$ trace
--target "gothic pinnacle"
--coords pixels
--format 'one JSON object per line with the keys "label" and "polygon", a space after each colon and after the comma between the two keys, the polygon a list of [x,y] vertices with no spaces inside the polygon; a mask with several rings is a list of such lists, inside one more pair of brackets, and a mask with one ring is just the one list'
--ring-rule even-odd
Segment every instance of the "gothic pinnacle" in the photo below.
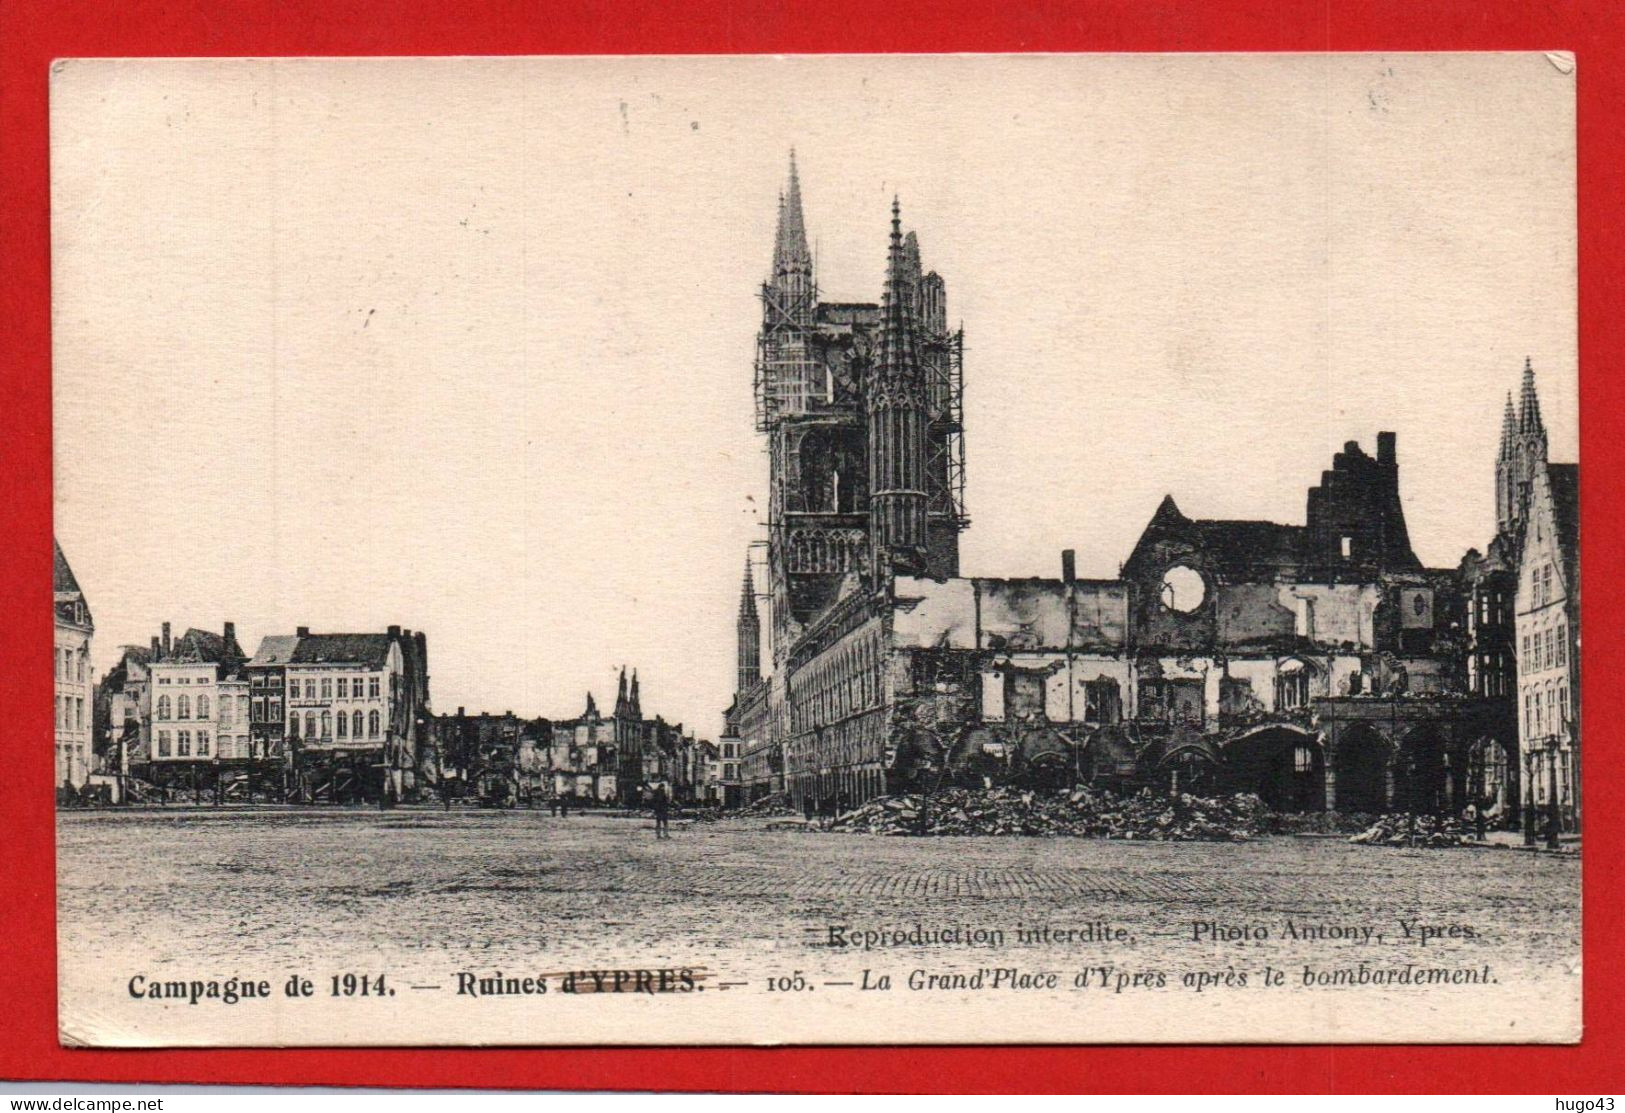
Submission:
{"label": "gothic pinnacle", "polygon": [[1545,433],[1540,411],[1531,359],[1527,357],[1523,375],[1521,389],[1519,421],[1519,431],[1523,433]]}
{"label": "gothic pinnacle", "polygon": [[746,555],[739,608],[739,615],[741,619],[757,617],[757,610],[750,558]]}
{"label": "gothic pinnacle", "polygon": [[810,279],[812,271],[811,257],[808,249],[798,172],[793,148],[790,153],[788,188],[781,195],[775,244],[773,278],[777,283],[796,277]]}

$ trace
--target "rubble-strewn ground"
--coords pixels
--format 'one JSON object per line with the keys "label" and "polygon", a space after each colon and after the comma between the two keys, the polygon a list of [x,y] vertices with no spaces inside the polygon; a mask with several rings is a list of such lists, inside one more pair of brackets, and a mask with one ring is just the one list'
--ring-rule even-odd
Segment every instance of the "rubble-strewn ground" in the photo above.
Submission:
{"label": "rubble-strewn ground", "polygon": [[[60,937],[65,994],[117,994],[133,972],[187,974],[386,969],[401,978],[442,978],[461,968],[567,969],[573,966],[694,964],[742,981],[794,968],[829,977],[932,960],[935,967],[1004,963],[1061,968],[1105,961],[1177,972],[1253,962],[1353,961],[1491,963],[1501,983],[1527,984],[1531,993],[1578,993],[1579,861],[1512,850],[1398,848],[1379,853],[1341,838],[1257,837],[1238,843],[1018,837],[863,838],[771,831],[765,818],[676,824],[673,839],[656,842],[649,819],[425,808],[390,811],[337,808],[218,810],[206,808],[60,814],[58,822]],[[839,952],[826,947],[829,924],[906,927],[920,921],[1010,932],[1003,950]],[[1116,947],[1021,945],[1012,934],[1019,923],[1080,926],[1096,919],[1128,929],[1130,941]],[[1372,924],[1388,938],[1378,949],[1279,939],[1281,923]],[[1191,939],[1195,922],[1274,925],[1268,948]],[[1424,951],[1402,937],[1401,920],[1472,925],[1474,938],[1436,941]]]}
{"label": "rubble-strewn ground", "polygon": [[1148,791],[1124,795],[1082,787],[1066,792],[1047,793],[1006,788],[974,790],[951,788],[929,794],[879,798],[830,821],[828,829],[883,835],[1062,835],[1151,841],[1241,841],[1270,832],[1274,818],[1259,796],[1246,794],[1209,798],[1157,795]]}

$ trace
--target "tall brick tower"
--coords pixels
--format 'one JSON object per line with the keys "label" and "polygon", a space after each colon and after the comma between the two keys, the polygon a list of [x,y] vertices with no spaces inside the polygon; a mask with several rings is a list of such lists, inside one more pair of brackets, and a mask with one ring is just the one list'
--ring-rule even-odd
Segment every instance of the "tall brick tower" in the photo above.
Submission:
{"label": "tall brick tower", "polygon": [[845,577],[866,571],[868,556],[868,483],[860,385],[866,373],[875,314],[872,306],[820,304],[806,233],[799,176],[792,151],[787,188],[780,202],[772,272],[761,290],[763,313],[756,368],[757,426],[769,439],[770,481],[768,564],[772,654],[777,664],[804,624],[836,598]]}
{"label": "tall brick tower", "polygon": [[768,437],[770,468],[766,590],[772,662],[777,667],[806,625],[847,591],[886,589],[893,574],[958,575],[958,534],[963,528],[962,333],[947,326],[945,282],[936,272],[922,273],[917,236],[903,232],[899,209],[894,203],[883,304],[820,301],[808,242],[798,168],[792,151],[787,187],[780,197],[772,269],[760,292],[763,314],[755,371],[757,429]]}

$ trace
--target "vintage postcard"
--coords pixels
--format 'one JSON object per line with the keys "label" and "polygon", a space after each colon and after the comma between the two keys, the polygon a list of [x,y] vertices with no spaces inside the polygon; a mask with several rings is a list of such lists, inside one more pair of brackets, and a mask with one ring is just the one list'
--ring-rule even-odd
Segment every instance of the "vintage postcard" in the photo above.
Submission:
{"label": "vintage postcard", "polygon": [[1574,1042],[1581,1036],[1579,615],[1574,58],[1559,53],[1454,54],[71,60],[51,73],[60,1039],[87,1046],[1226,1042]]}

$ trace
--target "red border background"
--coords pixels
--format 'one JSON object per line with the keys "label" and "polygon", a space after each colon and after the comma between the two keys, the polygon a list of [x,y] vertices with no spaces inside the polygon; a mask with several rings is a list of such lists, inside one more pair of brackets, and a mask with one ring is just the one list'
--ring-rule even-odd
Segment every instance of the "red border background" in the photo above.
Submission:
{"label": "red border background", "polygon": [[[1621,658],[1618,571],[1621,499],[1607,476],[1625,457],[1615,416],[1625,398],[1619,366],[1625,223],[1609,219],[1625,179],[1623,22],[1608,0],[1559,0],[1535,5],[1506,0],[1099,0],[1033,3],[816,0],[795,5],[734,0],[527,3],[516,0],[138,0],[4,0],[0,10],[0,501],[0,527],[10,543],[0,584],[1,815],[4,819],[9,905],[0,911],[0,1077],[121,1081],[608,1089],[913,1091],[1082,1090],[1113,1092],[1607,1092],[1618,1089],[1625,1009],[1613,992],[1621,988],[1620,803],[1625,792],[1613,746],[1625,690],[1607,683]],[[1578,55],[1581,374],[1586,647],[1585,1041],[1578,1047],[885,1048],[505,1050],[88,1051],[57,1046],[50,747],[29,741],[51,735],[51,630],[43,602],[50,574],[51,452],[47,71],[51,58],[76,56],[1032,51],[1431,50],[1564,49]]]}

